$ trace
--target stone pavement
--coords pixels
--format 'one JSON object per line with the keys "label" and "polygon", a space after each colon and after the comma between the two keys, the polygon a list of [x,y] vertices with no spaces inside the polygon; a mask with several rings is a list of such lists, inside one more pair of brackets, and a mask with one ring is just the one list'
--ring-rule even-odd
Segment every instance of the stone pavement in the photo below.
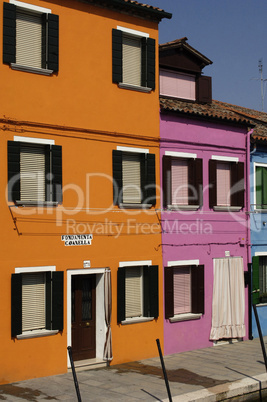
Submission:
{"label": "stone pavement", "polygon": [[[206,402],[219,401],[235,397],[237,401],[250,400],[264,400],[263,391],[267,386],[267,375],[259,339],[251,340],[171,355],[164,357],[173,401],[185,402],[194,401],[201,401]],[[125,401],[129,402],[144,401],[169,401],[162,372],[159,357],[145,360],[86,371],[77,372],[82,402],[93,401],[103,402],[108,401]],[[13,401],[77,401],[72,372],[61,375],[34,379],[0,386],[0,400]],[[254,399],[250,398],[245,399],[241,395],[258,391]],[[263,340],[267,343],[267,336]]]}

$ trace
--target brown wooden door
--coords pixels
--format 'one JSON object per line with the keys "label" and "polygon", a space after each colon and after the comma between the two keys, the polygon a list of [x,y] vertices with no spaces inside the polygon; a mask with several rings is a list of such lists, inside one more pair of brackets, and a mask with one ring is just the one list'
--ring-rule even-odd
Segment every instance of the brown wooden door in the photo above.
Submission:
{"label": "brown wooden door", "polygon": [[73,275],[72,278],[72,341],[72,350],[73,360],[80,360],[94,358],[96,357],[96,309],[95,286],[96,280],[95,275]]}

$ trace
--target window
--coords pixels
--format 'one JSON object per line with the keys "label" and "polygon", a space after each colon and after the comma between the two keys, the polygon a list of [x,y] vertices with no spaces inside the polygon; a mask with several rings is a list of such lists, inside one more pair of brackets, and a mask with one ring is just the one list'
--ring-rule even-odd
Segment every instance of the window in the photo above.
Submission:
{"label": "window", "polygon": [[140,205],[151,206],[156,204],[155,173],[155,154],[150,154],[139,149],[138,152],[132,152],[120,150],[113,150],[113,186],[114,204],[123,205],[131,207],[139,207]]}
{"label": "window", "polygon": [[158,266],[125,266],[118,269],[117,280],[117,318],[118,322],[138,320],[153,318],[158,318]]}
{"label": "window", "polygon": [[12,3],[4,3],[3,34],[3,62],[9,64],[15,69],[40,73],[47,74],[58,71],[58,42],[59,20],[57,15],[51,14],[50,10],[20,2],[15,0],[12,0]]}
{"label": "window", "polygon": [[[202,174],[202,159],[198,159],[194,157],[186,158],[173,156],[164,154],[163,159],[163,203],[165,208],[169,208],[176,207],[180,209],[198,209],[202,204],[202,185],[203,181]],[[175,155],[180,153],[172,153]]]}
{"label": "window", "polygon": [[252,257],[252,269],[253,287],[252,292],[253,304],[266,303],[267,303],[267,254],[263,256],[256,256]]}
{"label": "window", "polygon": [[160,93],[161,95],[190,100],[196,100],[196,79],[194,75],[189,74],[185,74],[164,70],[160,70]]}
{"label": "window", "polygon": [[11,283],[11,331],[12,337],[23,335],[33,335],[46,330],[56,330],[63,331],[63,272],[57,271],[36,271],[22,268],[20,273],[12,274]]}
{"label": "window", "polygon": [[112,29],[112,50],[113,82],[129,88],[144,90],[155,90],[155,40],[148,37],[148,35],[141,32],[119,27],[122,29]]}
{"label": "window", "polygon": [[8,141],[8,200],[20,204],[24,204],[31,203],[35,204],[56,203],[62,202],[62,147],[57,145],[21,142],[22,141]]}
{"label": "window", "polygon": [[[204,265],[177,265],[177,266],[170,264],[172,266],[165,267],[165,318],[173,321],[177,321],[187,319],[199,318],[199,314],[204,314]],[[197,313],[197,317],[193,315]]]}
{"label": "window", "polygon": [[256,186],[255,190],[256,198],[256,209],[267,209],[267,166],[263,166],[257,165],[255,167],[255,176]]}
{"label": "window", "polygon": [[232,210],[239,210],[244,207],[244,163],[237,160],[228,160],[217,156],[213,157],[219,159],[210,159],[209,164],[209,206],[215,210],[228,210],[229,208]]}

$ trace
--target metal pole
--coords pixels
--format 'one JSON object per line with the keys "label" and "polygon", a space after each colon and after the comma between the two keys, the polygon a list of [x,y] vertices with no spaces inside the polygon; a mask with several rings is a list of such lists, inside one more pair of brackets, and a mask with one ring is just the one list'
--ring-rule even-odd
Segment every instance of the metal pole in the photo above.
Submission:
{"label": "metal pole", "polygon": [[158,349],[160,357],[162,369],[163,371],[165,382],[166,387],[168,395],[169,401],[172,402],[172,398],[169,385],[168,379],[166,371],[164,362],[162,353],[159,339],[156,339]]}
{"label": "metal pole", "polygon": [[77,397],[78,402],[82,402],[81,396],[80,393],[79,386],[77,378],[74,364],[72,356],[72,350],[71,346],[68,346],[67,348],[71,364],[72,371],[73,377],[74,382],[76,391]]}
{"label": "metal pole", "polygon": [[253,304],[253,308],[255,316],[257,326],[260,340],[262,351],[262,352],[264,359],[266,371],[267,371],[267,359],[265,345],[263,339],[262,330],[261,332],[261,327],[258,315],[257,309],[255,304]]}

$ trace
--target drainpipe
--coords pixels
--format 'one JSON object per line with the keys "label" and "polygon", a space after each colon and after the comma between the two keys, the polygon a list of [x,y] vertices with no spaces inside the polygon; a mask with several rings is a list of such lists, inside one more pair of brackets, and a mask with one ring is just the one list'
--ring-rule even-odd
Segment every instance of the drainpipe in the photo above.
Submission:
{"label": "drainpipe", "polygon": [[[254,144],[254,148],[250,153],[250,138],[254,130],[252,128],[247,134],[247,167],[246,182],[246,186],[247,192],[246,190],[247,197],[246,195],[247,209],[247,223],[246,221],[247,227],[247,261],[249,265],[250,263],[249,271],[251,274],[251,242],[250,219],[250,182],[250,155],[256,151],[256,144]],[[251,275],[249,275],[248,286],[248,320],[249,332],[248,336],[251,341],[253,339],[252,332],[252,307],[251,302],[252,304],[251,293]]]}

